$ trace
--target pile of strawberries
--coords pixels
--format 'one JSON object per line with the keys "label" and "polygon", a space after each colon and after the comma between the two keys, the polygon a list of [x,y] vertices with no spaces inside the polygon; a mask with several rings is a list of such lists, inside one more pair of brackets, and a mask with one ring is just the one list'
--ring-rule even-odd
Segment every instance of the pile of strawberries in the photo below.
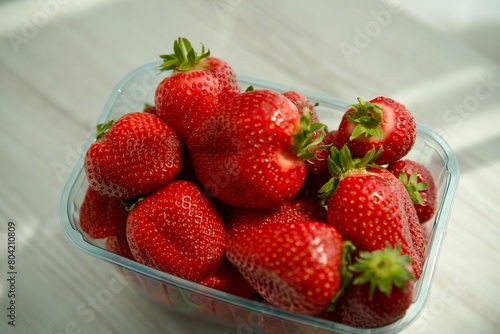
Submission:
{"label": "pile of strawberries", "polygon": [[161,69],[172,72],[158,84],[153,105],[98,126],[96,140],[86,152],[84,166],[89,186],[80,210],[80,228],[94,239],[106,238],[106,247],[113,252],[164,272],[245,298],[253,298],[290,312],[328,319],[356,327],[368,328],[386,325],[402,317],[411,303],[414,285],[421,275],[426,253],[426,242],[422,225],[433,217],[436,207],[436,187],[432,176],[424,166],[405,157],[412,148],[416,138],[416,125],[413,117],[403,105],[389,98],[379,97],[368,102],[360,99],[346,111],[338,128],[328,129],[318,118],[313,103],[297,91],[280,92],[250,87],[243,92],[233,71],[225,61],[211,56],[204,46],[198,54],[185,38],[174,41],[174,54],[162,55]]}

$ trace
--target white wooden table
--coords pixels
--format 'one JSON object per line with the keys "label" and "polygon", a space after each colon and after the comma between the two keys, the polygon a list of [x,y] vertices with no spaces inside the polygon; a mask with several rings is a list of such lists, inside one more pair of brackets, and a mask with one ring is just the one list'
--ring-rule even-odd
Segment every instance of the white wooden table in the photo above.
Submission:
{"label": "white wooden table", "polygon": [[[331,1],[255,1],[233,0],[182,1],[54,0],[26,1],[0,1],[0,306],[0,333],[224,333],[221,328],[173,314],[167,314],[136,294],[131,286],[125,285],[103,303],[92,304],[100,292],[117,279],[114,267],[85,254],[74,247],[61,229],[58,212],[59,199],[65,182],[114,85],[130,70],[169,52],[174,39],[181,35],[196,43],[204,43],[217,56],[226,59],[237,72],[326,93],[352,101],[358,97],[391,96],[407,105],[418,120],[439,130],[456,152],[461,168],[460,185],[429,298],[424,312],[404,333],[499,333],[500,261],[500,210],[498,204],[500,161],[498,146],[500,142],[500,67],[461,44],[423,27],[405,15],[405,6],[412,6],[411,1],[390,2],[362,1],[351,2]],[[7,260],[8,222],[15,222],[16,244],[16,327],[9,325]]]}

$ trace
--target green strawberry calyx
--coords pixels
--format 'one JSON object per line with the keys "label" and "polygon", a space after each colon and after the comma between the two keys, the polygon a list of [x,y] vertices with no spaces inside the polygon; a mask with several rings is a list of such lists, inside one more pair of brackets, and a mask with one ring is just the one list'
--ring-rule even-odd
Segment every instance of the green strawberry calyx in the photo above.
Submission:
{"label": "green strawberry calyx", "polygon": [[199,55],[192,47],[191,43],[185,38],[180,37],[174,41],[174,53],[170,54],[160,55],[164,62],[159,66],[159,71],[173,70],[179,72],[186,72],[195,68],[200,64],[200,61],[210,56],[210,50],[206,50],[203,44]]}
{"label": "green strawberry calyx", "polygon": [[330,145],[321,145],[321,143],[327,130],[327,126],[325,124],[318,122],[312,123],[312,113],[303,113],[299,120],[299,128],[293,135],[293,148],[297,156],[303,160],[319,159],[314,152],[330,147]]}
{"label": "green strawberry calyx", "polygon": [[403,290],[407,281],[415,279],[410,266],[412,261],[408,255],[401,254],[401,248],[399,244],[394,247],[388,244],[386,248],[369,252],[365,251],[360,252],[358,257],[353,264],[347,269],[358,275],[352,280],[352,284],[356,285],[369,284],[369,299],[371,300],[376,290],[390,296],[393,286]]}
{"label": "green strawberry calyx", "polygon": [[383,119],[382,107],[377,104],[371,103],[358,98],[358,104],[354,104],[350,106],[355,111],[345,114],[348,120],[357,124],[351,133],[350,140],[352,140],[364,134],[368,138],[373,136],[379,139],[383,137],[382,127],[379,125],[382,123]]}
{"label": "green strawberry calyx", "polygon": [[418,182],[418,176],[416,172],[414,172],[408,177],[407,173],[401,170],[399,177],[399,179],[403,184],[407,190],[414,205],[420,205],[424,204],[424,202],[420,192],[427,189],[427,183],[423,182]]}
{"label": "green strawberry calyx", "polygon": [[347,145],[344,145],[339,151],[334,145],[330,149],[330,153],[327,159],[327,164],[329,172],[332,177],[328,182],[323,185],[319,191],[320,198],[326,202],[336,188],[340,180],[340,179],[351,173],[366,170],[367,167],[376,167],[380,168],[381,166],[374,163],[375,160],[379,157],[383,150],[382,145],[377,151],[374,146],[363,158],[352,158],[350,151]]}
{"label": "green strawberry calyx", "polygon": [[145,196],[139,196],[138,198],[130,199],[121,199],[120,201],[123,207],[129,212],[135,209],[139,202],[143,201],[145,198]]}
{"label": "green strawberry calyx", "polygon": [[96,126],[96,141],[99,141],[103,139],[113,124],[114,122],[114,120],[108,120],[107,122],[101,123]]}

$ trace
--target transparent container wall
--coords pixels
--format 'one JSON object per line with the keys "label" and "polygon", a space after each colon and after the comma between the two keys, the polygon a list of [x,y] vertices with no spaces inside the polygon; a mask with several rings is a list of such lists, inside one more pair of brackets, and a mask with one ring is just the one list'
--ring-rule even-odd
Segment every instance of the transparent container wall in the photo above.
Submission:
{"label": "transparent container wall", "polygon": [[[448,144],[434,131],[425,125],[419,124],[416,144],[407,157],[422,163],[429,169],[437,181],[439,208],[433,220],[425,224],[429,236],[429,242],[424,270],[416,288],[413,303],[404,317],[397,322],[381,328],[371,329],[359,329],[307,316],[295,315],[258,302],[237,297],[190,282],[150,268],[110,252],[104,249],[102,240],[94,240],[81,231],[79,223],[80,207],[88,186],[83,168],[83,156],[94,135],[89,139],[79,160],[66,185],[61,198],[60,208],[61,224],[66,233],[75,246],[95,257],[113,263],[119,267],[123,275],[133,283],[141,293],[160,305],[210,317],[219,322],[233,326],[234,332],[267,333],[393,333],[401,330],[417,317],[424,305],[430,289],[432,278],[450,214],[459,177],[459,171],[456,159]],[[145,103],[154,104],[154,93],[157,85],[168,73],[159,74],[156,67],[159,63],[150,63],[133,71],[120,81],[113,91],[96,125],[110,119],[115,119],[128,112],[143,110]],[[252,85],[254,89],[265,88],[277,91],[297,90],[309,97],[310,101],[319,103],[316,109],[320,119],[332,129],[338,125],[343,114],[350,103],[325,95],[249,77],[238,77],[243,90]]]}

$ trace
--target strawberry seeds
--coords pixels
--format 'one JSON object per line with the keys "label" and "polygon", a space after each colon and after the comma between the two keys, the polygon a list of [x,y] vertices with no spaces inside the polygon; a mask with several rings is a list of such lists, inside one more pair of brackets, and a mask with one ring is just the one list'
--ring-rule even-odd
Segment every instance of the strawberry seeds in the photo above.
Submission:
{"label": "strawberry seeds", "polygon": [[327,319],[355,327],[369,328],[387,325],[403,317],[411,303],[414,286],[421,274],[425,260],[426,242],[422,225],[434,217],[436,190],[431,173],[424,166],[405,158],[415,144],[416,130],[414,117],[403,104],[386,97],[378,97],[369,101],[359,100],[346,111],[338,128],[328,129],[315,112],[315,105],[299,92],[281,92],[250,87],[242,92],[233,69],[223,60],[214,57],[203,47],[199,54],[185,38],[174,41],[174,53],[160,56],[164,61],[159,70],[171,72],[156,88],[154,105],[148,105],[143,111],[133,110],[119,118],[98,126],[97,137],[86,152],[84,168],[89,186],[80,211],[80,228],[92,238],[107,239],[106,248],[120,255],[169,274],[244,298],[256,300],[292,313]]}

